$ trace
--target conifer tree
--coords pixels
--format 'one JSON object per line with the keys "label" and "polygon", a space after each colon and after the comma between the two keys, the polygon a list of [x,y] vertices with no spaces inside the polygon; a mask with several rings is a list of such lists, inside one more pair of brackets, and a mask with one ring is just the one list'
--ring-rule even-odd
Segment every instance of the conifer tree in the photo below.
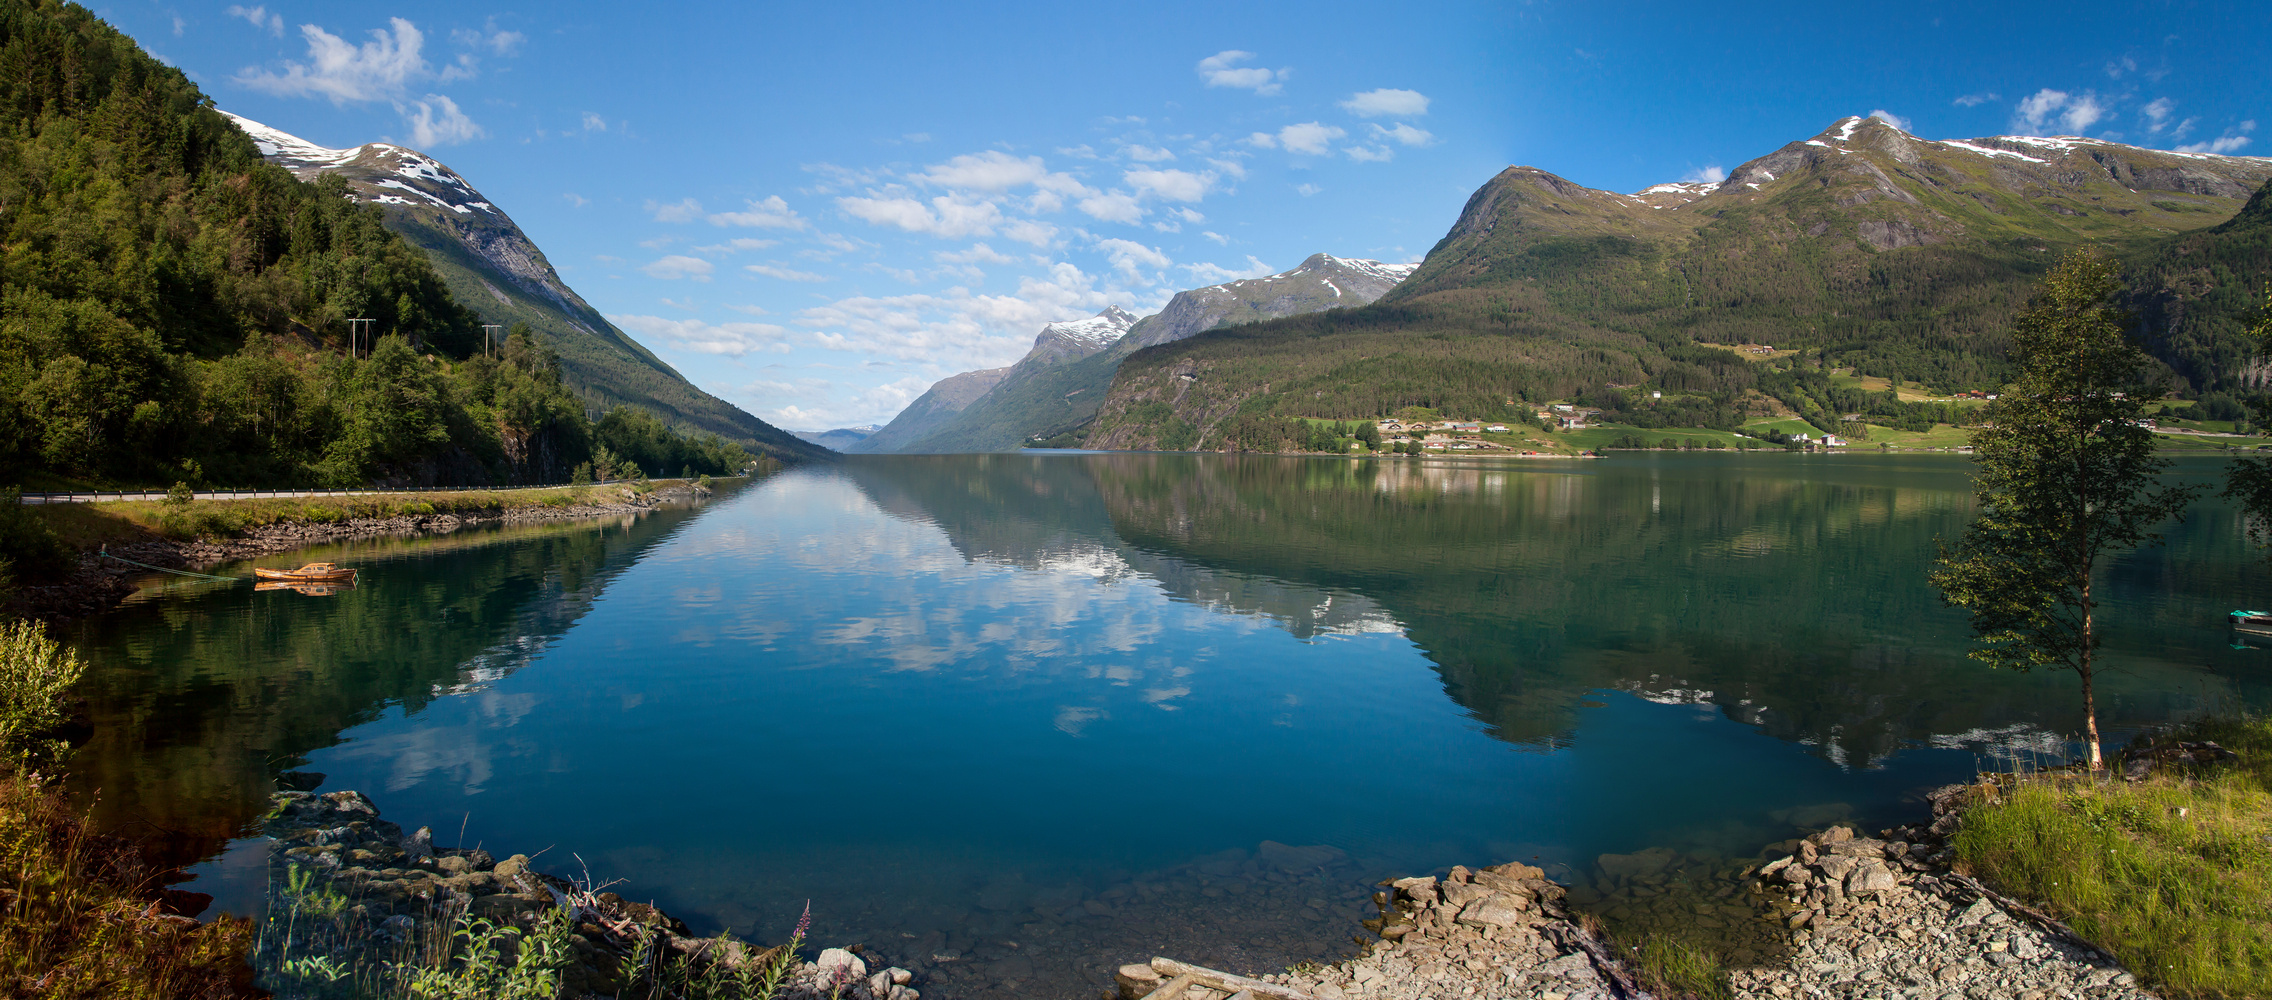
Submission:
{"label": "conifer tree", "polygon": [[2119,286],[2114,268],[2093,250],[2068,255],[2043,281],[2036,300],[2014,325],[2013,356],[2019,375],[1988,408],[1989,425],[1974,436],[1978,514],[1954,552],[1943,551],[1931,579],[1946,601],[1969,611],[1978,646],[1969,655],[1995,666],[2025,671],[2040,667],[2074,670],[2081,683],[2087,757],[2092,771],[2102,768],[2094,685],[2101,635],[2095,575],[2112,554],[2161,539],[2149,530],[2181,512],[2201,492],[2199,487],[2161,485],[2157,479],[2169,462],[2156,454],[2152,431],[2143,426],[2142,407],[2160,395],[2143,379],[2150,360],[2128,336],[2129,318],[2111,304]]}

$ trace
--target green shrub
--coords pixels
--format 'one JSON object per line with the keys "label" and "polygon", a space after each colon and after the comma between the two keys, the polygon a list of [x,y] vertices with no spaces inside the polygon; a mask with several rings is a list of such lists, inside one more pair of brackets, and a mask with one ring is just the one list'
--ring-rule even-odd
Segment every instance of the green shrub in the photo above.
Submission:
{"label": "green shrub", "polygon": [[167,492],[165,503],[173,508],[185,507],[191,504],[195,498],[193,489],[184,481],[177,481]]}
{"label": "green shrub", "polygon": [[84,663],[45,634],[41,626],[29,620],[0,624],[0,765],[12,768],[34,768],[61,761],[69,752],[68,745],[52,736],[65,720],[68,691],[84,671]]}
{"label": "green shrub", "polygon": [[420,516],[432,515],[436,511],[432,504],[420,501],[414,501],[401,504],[398,508],[399,513],[403,515]]}
{"label": "green shrub", "polygon": [[314,523],[323,524],[335,523],[345,518],[341,511],[328,507],[317,505],[310,505],[302,509],[302,517],[306,520]]}

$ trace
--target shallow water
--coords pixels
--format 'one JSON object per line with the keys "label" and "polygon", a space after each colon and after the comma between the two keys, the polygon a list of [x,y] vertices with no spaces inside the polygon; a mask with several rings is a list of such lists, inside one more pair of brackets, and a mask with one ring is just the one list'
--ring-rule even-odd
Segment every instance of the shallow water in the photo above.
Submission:
{"label": "shallow water", "polygon": [[[1949,457],[1662,455],[1579,462],[1346,461],[1205,456],[1033,454],[859,459],[781,474],[683,511],[333,552],[365,569],[361,587],[336,599],[194,587],[159,591],[81,627],[97,733],[78,770],[107,817],[165,833],[225,905],[256,905],[258,845],[223,848],[260,811],[272,773],[301,766],[374,796],[389,818],[457,839],[614,879],[706,930],[780,938],[809,898],[822,941],[862,941],[901,964],[926,963],[927,995],[972,995],[1016,981],[1023,995],[1091,996],[1109,966],[1159,952],[1257,969],[1346,952],[1368,881],[1384,875],[1524,859],[1582,881],[1597,855],[1657,846],[1727,857],[1838,819],[1878,827],[1916,815],[1915,795],[1989,760],[2058,758],[2079,724],[2072,676],[1996,673],[1963,658],[1967,630],[1923,581],[1936,538],[1955,538],[1971,512],[1966,462]],[[2169,532],[2171,544],[2115,564],[2102,720],[2116,733],[2217,707],[2265,705],[2268,652],[2230,648],[2223,612],[2267,597],[2233,515],[2211,503]],[[1342,852],[1254,857],[1264,840]]]}

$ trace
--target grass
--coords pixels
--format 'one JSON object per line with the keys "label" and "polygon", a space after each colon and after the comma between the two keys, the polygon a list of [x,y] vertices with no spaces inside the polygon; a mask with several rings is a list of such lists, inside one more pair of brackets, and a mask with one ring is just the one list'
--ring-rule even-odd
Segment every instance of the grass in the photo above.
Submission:
{"label": "grass", "polygon": [[1970,809],[1954,842],[1962,865],[2008,894],[2042,904],[2170,998],[2272,997],[2272,720],[2256,718],[2204,722],[2162,739],[2214,740],[2241,755],[2238,761],[2156,774],[2136,784],[2073,775],[2039,776],[2013,781],[1999,801]]}

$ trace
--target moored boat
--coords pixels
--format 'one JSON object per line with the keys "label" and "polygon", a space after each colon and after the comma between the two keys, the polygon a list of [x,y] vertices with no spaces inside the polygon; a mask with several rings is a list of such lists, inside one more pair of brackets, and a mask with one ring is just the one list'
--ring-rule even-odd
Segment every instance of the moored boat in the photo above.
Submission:
{"label": "moored boat", "polygon": [[256,580],[302,583],[342,582],[352,580],[356,573],[356,569],[339,567],[335,564],[327,562],[306,563],[297,569],[279,569],[255,568],[253,572]]}
{"label": "moored boat", "polygon": [[2272,636],[2272,613],[2249,610],[2233,610],[2228,616],[2234,630],[2255,635]]}

